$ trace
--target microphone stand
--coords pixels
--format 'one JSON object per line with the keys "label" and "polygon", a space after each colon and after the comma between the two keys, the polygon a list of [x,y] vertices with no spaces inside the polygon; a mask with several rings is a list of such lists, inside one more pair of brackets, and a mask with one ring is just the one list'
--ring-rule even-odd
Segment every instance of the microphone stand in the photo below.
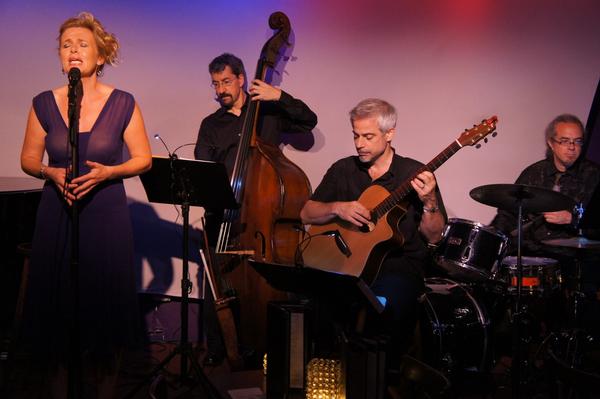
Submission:
{"label": "microphone stand", "polygon": [[[69,324],[68,384],[68,399],[77,399],[82,397],[82,363],[80,353],[79,308],[79,210],[78,200],[73,200],[71,208],[71,255],[69,272],[70,276],[70,284],[71,308]],[[80,79],[80,69],[74,68],[69,71],[68,102],[69,141],[71,149],[71,174],[65,179],[68,183],[79,176],[79,124],[81,97],[84,95]]]}

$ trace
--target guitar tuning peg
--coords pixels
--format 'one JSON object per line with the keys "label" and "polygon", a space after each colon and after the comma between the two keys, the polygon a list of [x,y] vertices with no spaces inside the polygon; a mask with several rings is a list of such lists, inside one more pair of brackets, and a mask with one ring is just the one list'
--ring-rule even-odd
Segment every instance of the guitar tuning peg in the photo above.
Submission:
{"label": "guitar tuning peg", "polygon": [[481,144],[478,144],[475,146],[477,150],[478,149],[481,147]]}
{"label": "guitar tuning peg", "polygon": [[493,132],[492,135],[492,137],[496,137],[497,136],[497,132]]}
{"label": "guitar tuning peg", "polygon": [[469,130],[465,128],[464,131],[467,132]]}
{"label": "guitar tuning peg", "polygon": [[484,138],[484,142],[487,143],[488,142],[488,138]]}

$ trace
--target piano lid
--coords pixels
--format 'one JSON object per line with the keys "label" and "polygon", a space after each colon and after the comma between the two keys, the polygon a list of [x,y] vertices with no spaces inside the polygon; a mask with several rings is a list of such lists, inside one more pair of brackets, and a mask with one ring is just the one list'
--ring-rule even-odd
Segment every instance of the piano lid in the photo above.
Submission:
{"label": "piano lid", "polygon": [[44,182],[43,180],[29,177],[0,177],[0,194],[13,194],[33,192],[39,191],[43,188]]}

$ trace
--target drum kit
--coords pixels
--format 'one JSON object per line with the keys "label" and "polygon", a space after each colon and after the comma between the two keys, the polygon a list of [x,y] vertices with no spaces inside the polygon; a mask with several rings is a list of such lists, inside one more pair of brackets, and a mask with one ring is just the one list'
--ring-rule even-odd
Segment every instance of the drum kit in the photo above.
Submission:
{"label": "drum kit", "polygon": [[[544,324],[544,315],[533,314],[542,307],[544,313],[558,313],[554,300],[566,292],[573,300],[568,300],[566,320],[570,320],[569,325],[563,326],[571,331],[582,331],[576,323],[580,305],[577,298],[582,298],[580,291],[581,272],[579,258],[592,251],[600,251],[600,241],[579,237],[553,239],[542,242],[547,247],[573,251],[576,266],[575,287],[571,290],[565,288],[559,261],[552,258],[521,256],[523,213],[540,213],[574,208],[574,201],[563,194],[538,187],[514,184],[495,184],[477,187],[470,192],[471,197],[481,203],[517,214],[516,256],[506,256],[509,237],[493,227],[463,219],[449,219],[434,255],[434,261],[449,277],[426,278],[428,292],[424,295],[425,325],[422,332],[428,345],[429,359],[434,362],[433,366],[448,373],[466,370],[484,373],[490,371],[493,362],[496,324],[495,315],[508,313],[512,361],[511,372],[513,396],[517,397],[525,379],[525,364],[531,364],[526,352],[536,352],[531,348],[523,349],[523,341],[532,346],[545,341],[542,337],[538,343],[523,325],[534,319],[535,323]],[[546,330],[542,335],[560,333]],[[563,317],[555,314],[555,318]]]}

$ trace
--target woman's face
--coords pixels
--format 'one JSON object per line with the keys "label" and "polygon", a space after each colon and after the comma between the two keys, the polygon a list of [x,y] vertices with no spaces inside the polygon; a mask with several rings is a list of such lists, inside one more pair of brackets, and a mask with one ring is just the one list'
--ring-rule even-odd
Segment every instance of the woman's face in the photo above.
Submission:
{"label": "woman's face", "polygon": [[67,73],[73,68],[78,68],[81,72],[81,77],[89,77],[96,73],[97,66],[104,64],[104,59],[100,57],[98,47],[93,34],[89,29],[80,27],[73,27],[65,30],[61,36],[59,53],[62,67],[64,72]]}

